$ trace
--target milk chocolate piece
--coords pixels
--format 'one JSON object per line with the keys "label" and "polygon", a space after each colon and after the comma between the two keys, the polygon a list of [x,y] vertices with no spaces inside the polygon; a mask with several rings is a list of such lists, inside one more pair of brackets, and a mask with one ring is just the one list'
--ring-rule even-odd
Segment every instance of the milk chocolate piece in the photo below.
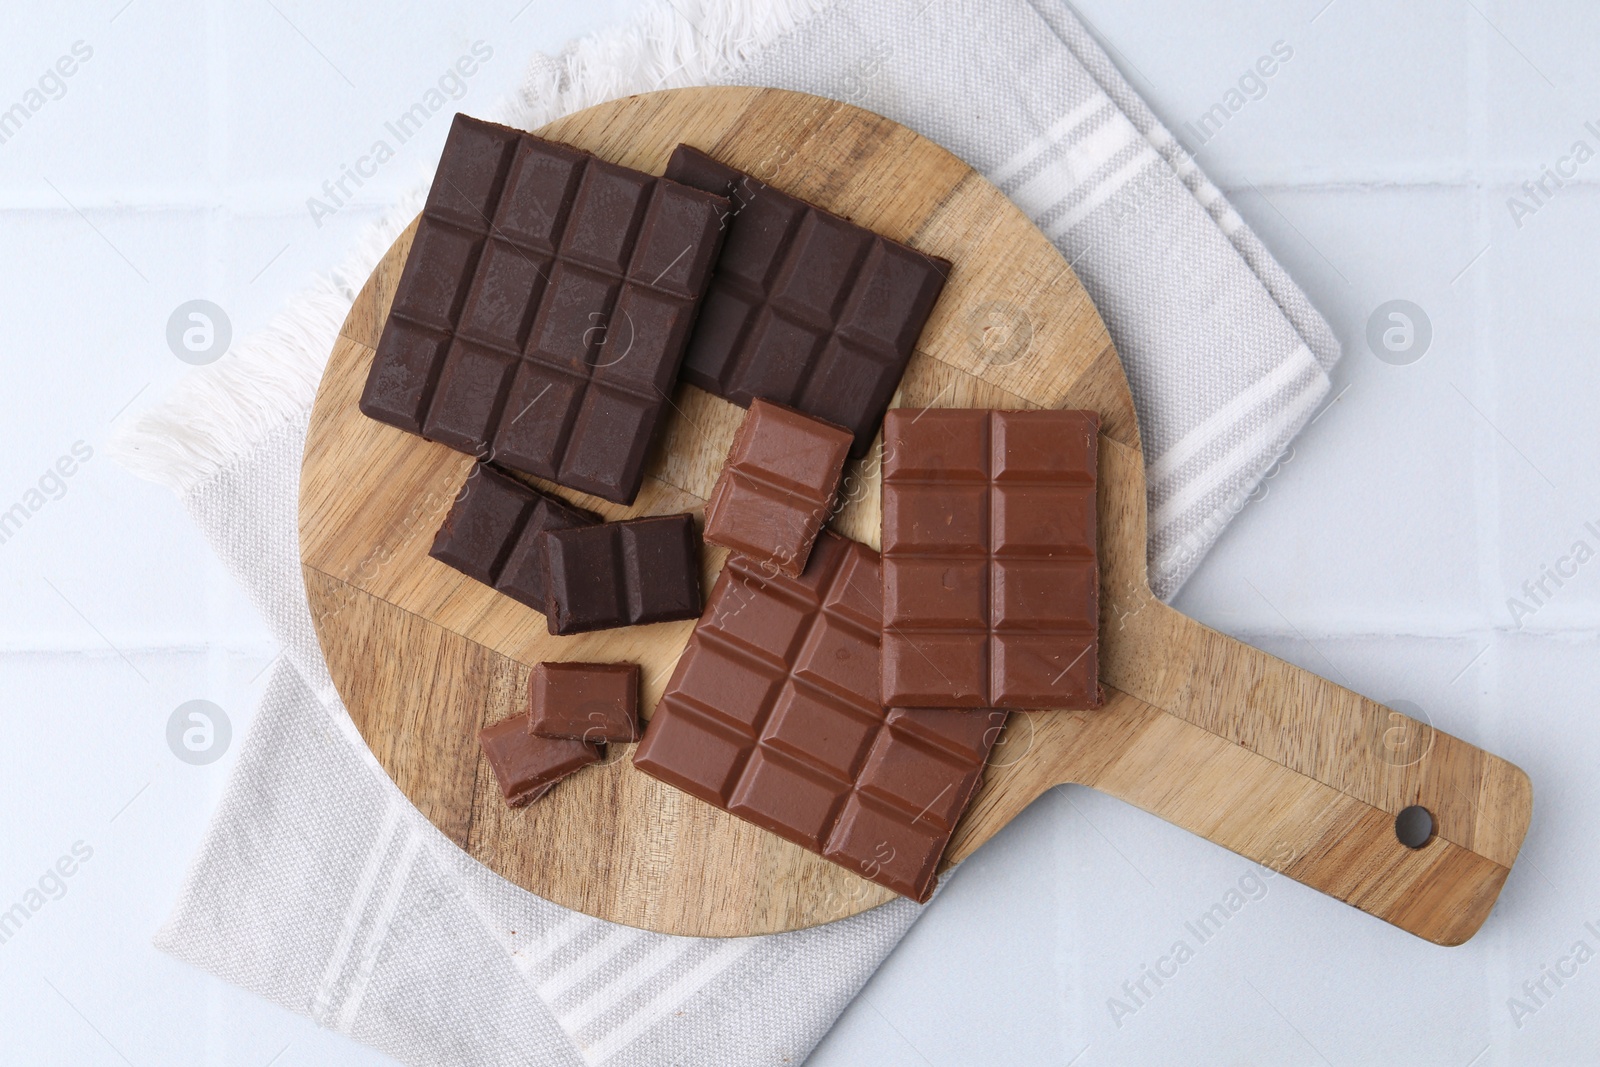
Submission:
{"label": "milk chocolate piece", "polygon": [[561,779],[602,758],[603,750],[598,746],[581,741],[550,739],[536,736],[529,731],[529,716],[523,713],[481,729],[479,736],[480,746],[494,772],[508,807],[521,807],[544,796]]}
{"label": "milk chocolate piece", "polygon": [[759,396],[850,429],[854,436],[852,455],[861,456],[870,446],[951,267],[949,262],[889,239],[771,187],[687,145],[677,147],[667,167],[666,177],[732,199],[735,205],[726,240],[680,372],[685,381],[744,406]]}
{"label": "milk chocolate piece", "polygon": [[816,537],[830,515],[852,437],[848,430],[759,398],[751,403],[706,506],[704,538],[788,577],[798,576],[803,570]]}
{"label": "milk chocolate piece", "polygon": [[880,605],[879,556],[869,548],[824,530],[799,578],[773,575],[739,556],[729,559],[633,758],[640,770],[822,855],[892,890],[920,901],[931,895],[939,859],[982,777],[983,765],[1005,719],[1006,712],[884,709],[878,700]]}
{"label": "milk chocolate piece", "polygon": [[548,632],[560,635],[624,626],[695,618],[701,611],[699,540],[691,515],[681,514],[642,518],[548,531],[540,535],[549,576]]}
{"label": "milk chocolate piece", "polygon": [[628,505],[640,488],[646,454],[672,390],[687,338],[721,241],[726,198],[609,163],[580,150],[462,115],[455,116],[359,405],[368,416],[500,465]]}
{"label": "milk chocolate piece", "polygon": [[531,680],[530,731],[541,737],[580,740],[592,743],[630,743],[638,740],[641,733],[638,712],[639,667],[635,664],[611,664],[568,662],[538,663],[533,669]]}
{"label": "milk chocolate piece", "polygon": [[1098,415],[1084,411],[992,411],[957,409],[896,410],[889,413],[884,426],[883,500],[883,698],[887,704],[931,707],[1094,708],[1104,700],[1098,684],[1098,575],[1096,557],[1096,482]]}
{"label": "milk chocolate piece", "polygon": [[534,488],[482,462],[472,468],[434,540],[429,555],[540,612],[546,611],[548,590],[544,554],[537,538],[542,531],[597,524],[600,517]]}

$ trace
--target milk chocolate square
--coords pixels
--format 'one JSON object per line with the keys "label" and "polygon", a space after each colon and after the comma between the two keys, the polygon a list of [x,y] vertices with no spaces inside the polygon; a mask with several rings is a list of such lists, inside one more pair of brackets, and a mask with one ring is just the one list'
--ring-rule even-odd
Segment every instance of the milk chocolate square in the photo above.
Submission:
{"label": "milk chocolate square", "polygon": [[529,715],[523,714],[508,718],[483,729],[479,733],[480,746],[496,777],[508,807],[522,807],[544,796],[561,779],[602,758],[603,752],[599,746],[578,740],[562,740],[539,737],[529,732]]}
{"label": "milk chocolate square", "polygon": [[755,399],[742,423],[706,507],[704,539],[741,555],[780,574],[797,577],[804,568],[816,536],[830,516],[852,438],[849,431],[769,401]]}
{"label": "milk chocolate square", "polygon": [[549,662],[535,665],[531,677],[530,730],[540,737],[580,740],[592,743],[632,743],[640,738],[638,707],[639,666],[635,664],[612,664],[569,662]]}

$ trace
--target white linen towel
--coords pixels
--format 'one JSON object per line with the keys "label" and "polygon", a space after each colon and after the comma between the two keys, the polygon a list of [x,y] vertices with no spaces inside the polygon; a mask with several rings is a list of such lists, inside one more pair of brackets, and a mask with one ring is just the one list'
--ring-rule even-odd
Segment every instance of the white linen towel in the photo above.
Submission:
{"label": "white linen towel", "polygon": [[[504,882],[445,840],[400,794],[362,743],[335,692],[315,639],[300,574],[296,536],[297,479],[311,400],[338,327],[369,270],[420,204],[420,193],[399,206],[343,267],[290,303],[273,325],[184,382],[164,404],[137,420],[116,447],[129,469],[170,485],[262,612],[285,650],[183,893],[156,941],[165,951],[414,1064],[791,1064],[801,1062],[921,912],[904,899],[838,923],[789,934],[722,940],[657,936],[573,913]],[[1149,471],[1151,584],[1169,600],[1324,395],[1339,347],[1327,325],[1059,0],[671,0],[631,24],[533,60],[524,92],[495,117],[530,130],[561,114],[628,93],[689,84],[758,84],[812,91],[887,115],[952,149],[1004,189],[1071,260],[1106,320],[1132,383]]]}

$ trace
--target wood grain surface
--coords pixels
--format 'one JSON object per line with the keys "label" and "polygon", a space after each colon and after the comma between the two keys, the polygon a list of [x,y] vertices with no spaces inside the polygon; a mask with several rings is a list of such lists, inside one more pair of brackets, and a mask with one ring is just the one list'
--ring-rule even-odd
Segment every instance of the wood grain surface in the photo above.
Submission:
{"label": "wood grain surface", "polygon": [[[1418,935],[1446,945],[1464,942],[1485,920],[1525,835],[1532,804],[1529,779],[1509,763],[1191,621],[1153,598],[1146,583],[1145,471],[1127,382],[1101,319],[1068,264],[1004,195],[944,149],[879,116],[833,101],[772,89],[697,88],[633,96],[573,114],[537,132],[656,174],[681,141],[884,234],[951,260],[955,266],[894,402],[896,406],[1092,408],[1101,414],[1100,511],[1104,709],[1014,714],[945,861],[964,859],[1046,789],[1071,782],[1103,790]],[[412,239],[408,229],[384,257],[355,303],[329,361],[312,416],[302,475],[299,533],[307,593],[335,683],[364,738],[402,790],[453,841],[506,878],[554,901],[606,919],[670,933],[721,936],[791,930],[855,914],[890,898],[886,889],[633,770],[630,746],[614,745],[605,764],[579,773],[529,809],[507,810],[475,743],[478,728],[524,709],[529,667],[543,660],[639,661],[643,668],[642,708],[652,710],[693,624],[674,623],[552,638],[542,616],[429,558],[429,544],[473,460],[364,417],[355,406]],[[637,504],[630,509],[562,490],[562,494],[609,517],[702,509],[743,411],[690,386],[680,386]],[[877,546],[879,507],[875,449],[849,471],[836,530]],[[1413,803],[1433,814],[1436,836],[1416,851],[1396,839],[1394,815]],[[724,555],[708,547],[704,574],[708,590]]]}

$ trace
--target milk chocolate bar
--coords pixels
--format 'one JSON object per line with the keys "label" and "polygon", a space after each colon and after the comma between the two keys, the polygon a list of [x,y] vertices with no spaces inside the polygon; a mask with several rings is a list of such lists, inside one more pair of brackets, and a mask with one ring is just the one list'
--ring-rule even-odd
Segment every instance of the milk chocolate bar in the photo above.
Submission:
{"label": "milk chocolate bar", "polygon": [[690,341],[681,372],[685,381],[745,407],[756,397],[774,400],[852,431],[852,456],[866,453],[952,265],[947,261],[889,239],[782,192],[687,145],[679,145],[667,166],[666,177],[732,199],[734,206],[726,240]]}
{"label": "milk chocolate bar", "polygon": [[649,517],[548,531],[540,535],[549,577],[549,609],[546,614],[550,633],[561,635],[625,626],[695,618],[701,612],[699,537],[690,514]]}
{"label": "milk chocolate bar", "polygon": [[479,733],[480,746],[494,773],[508,807],[522,807],[544,796],[561,779],[588,765],[599,761],[603,756],[602,747],[581,741],[550,739],[536,736],[529,731],[529,716],[522,713],[484,728]]}
{"label": "milk chocolate bar", "polygon": [[632,503],[641,484],[647,451],[672,391],[690,328],[722,240],[726,198],[601,160],[588,153],[464,115],[455,116],[359,405],[366,415],[472,455],[623,504]]}
{"label": "milk chocolate bar", "polygon": [[538,663],[532,670],[529,730],[537,736],[585,741],[591,743],[632,743],[640,738],[638,703],[639,667],[635,664],[612,664],[569,662]]}
{"label": "milk chocolate bar", "polygon": [[739,556],[730,557],[633,758],[640,770],[828,858],[881,885],[921,902],[932,893],[937,864],[963,811],[981,782],[983,765],[1005,719],[1005,712],[884,709],[877,698],[879,673],[880,581],[878,555],[869,548],[824,530],[799,578],[773,575]]}
{"label": "milk chocolate bar", "polygon": [[706,506],[704,538],[779,573],[793,577],[802,573],[816,536],[830,515],[852,437],[847,430],[758,398],[751,403]]}
{"label": "milk chocolate bar", "polygon": [[543,548],[537,540],[542,531],[597,524],[600,517],[534,488],[481,462],[472,468],[434,540],[429,555],[540,612],[547,610],[548,585]]}
{"label": "milk chocolate bar", "polygon": [[956,409],[894,410],[885,419],[882,487],[883,605],[882,691],[885,704],[917,707],[1094,708],[1103,702],[1098,680],[1098,574],[1096,556],[1096,483],[1098,415],[1083,411],[995,411]]}

